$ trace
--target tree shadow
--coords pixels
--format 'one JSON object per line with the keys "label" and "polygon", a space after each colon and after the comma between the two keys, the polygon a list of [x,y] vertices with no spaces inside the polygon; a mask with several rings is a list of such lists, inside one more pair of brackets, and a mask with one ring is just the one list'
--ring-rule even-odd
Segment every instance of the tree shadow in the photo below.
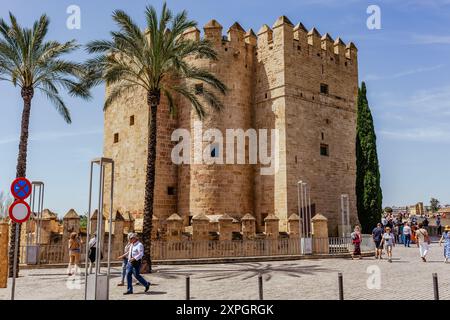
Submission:
{"label": "tree shadow", "polygon": [[175,267],[166,268],[157,272],[159,277],[167,279],[174,279],[189,275],[201,274],[195,278],[202,279],[206,279],[209,281],[218,281],[233,278],[247,280],[259,276],[260,274],[264,275],[265,281],[270,281],[272,278],[272,273],[284,274],[290,277],[299,278],[303,275],[313,275],[322,272],[336,271],[333,269],[327,268],[316,265],[301,266],[295,263],[282,264],[272,263],[259,263],[255,262],[236,265],[231,265],[227,267],[223,268],[191,269],[187,269],[181,270]]}

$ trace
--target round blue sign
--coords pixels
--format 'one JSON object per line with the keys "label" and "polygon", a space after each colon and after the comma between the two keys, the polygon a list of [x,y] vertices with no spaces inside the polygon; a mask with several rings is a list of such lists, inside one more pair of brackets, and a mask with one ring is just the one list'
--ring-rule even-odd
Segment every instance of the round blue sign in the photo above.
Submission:
{"label": "round blue sign", "polygon": [[31,194],[32,188],[31,183],[25,178],[16,178],[18,179],[14,180],[11,186],[11,192],[14,197],[21,200],[25,199]]}

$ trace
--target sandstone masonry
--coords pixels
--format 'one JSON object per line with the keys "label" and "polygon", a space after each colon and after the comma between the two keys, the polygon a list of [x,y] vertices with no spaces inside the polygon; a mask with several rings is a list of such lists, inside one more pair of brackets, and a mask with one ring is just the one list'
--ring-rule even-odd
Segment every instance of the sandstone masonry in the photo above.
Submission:
{"label": "sandstone masonry", "polygon": [[[349,194],[351,224],[357,223],[355,189],[356,163],[355,159],[356,105],[358,82],[357,49],[353,43],[346,44],[339,38],[333,40],[329,34],[322,35],[314,28],[309,31],[300,23],[295,26],[283,15],[271,27],[264,25],[256,35],[251,29],[246,32],[237,22],[229,28],[226,36],[222,35],[222,26],[213,19],[205,25],[203,37],[211,42],[218,54],[218,61],[213,61],[192,57],[189,62],[212,72],[228,86],[229,92],[223,99],[224,109],[218,113],[207,108],[208,116],[203,122],[203,130],[217,128],[225,134],[225,129],[278,129],[280,136],[280,155],[279,171],[274,175],[260,175],[260,165],[247,164],[172,164],[171,151],[178,142],[171,141],[171,133],[178,128],[185,128],[192,132],[197,115],[187,100],[176,96],[178,110],[175,116],[169,115],[167,101],[163,100],[158,111],[156,182],[154,210],[162,229],[167,228],[167,219],[175,213],[180,216],[185,227],[190,226],[193,215],[226,215],[238,220],[248,213],[256,219],[256,232],[263,232],[265,218],[273,215],[277,216],[280,231],[288,232],[288,217],[298,212],[297,181],[307,181],[311,188],[312,216],[319,213],[328,218],[329,235],[336,235],[340,221],[340,194]],[[149,111],[143,91],[137,90],[127,94],[104,112],[104,156],[115,160],[114,211],[128,212],[136,218],[142,218],[144,199]],[[194,28],[185,33],[186,38],[199,40],[201,36],[198,29]],[[105,194],[109,193],[110,183],[107,172]],[[223,157],[225,150],[217,149],[218,154]],[[109,212],[107,201],[104,212]],[[205,140],[202,147],[210,144]],[[192,81],[191,86],[200,84]]]}

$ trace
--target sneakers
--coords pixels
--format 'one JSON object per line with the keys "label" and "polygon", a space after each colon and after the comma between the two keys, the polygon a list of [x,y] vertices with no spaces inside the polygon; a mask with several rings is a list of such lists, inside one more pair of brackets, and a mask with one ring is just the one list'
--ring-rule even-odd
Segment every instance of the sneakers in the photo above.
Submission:
{"label": "sneakers", "polygon": [[425,257],[421,257],[424,263],[425,261],[426,263],[426,258]]}
{"label": "sneakers", "polygon": [[148,292],[148,291],[150,287],[150,283],[149,282],[145,288],[145,291],[143,292]]}
{"label": "sneakers", "polygon": [[118,286],[124,286],[124,282],[121,282],[116,285]]}
{"label": "sneakers", "polygon": [[129,295],[134,293],[132,292],[126,291],[128,292],[123,293],[123,295]]}
{"label": "sneakers", "polygon": [[392,263],[392,259],[390,257],[388,260],[389,263]]}

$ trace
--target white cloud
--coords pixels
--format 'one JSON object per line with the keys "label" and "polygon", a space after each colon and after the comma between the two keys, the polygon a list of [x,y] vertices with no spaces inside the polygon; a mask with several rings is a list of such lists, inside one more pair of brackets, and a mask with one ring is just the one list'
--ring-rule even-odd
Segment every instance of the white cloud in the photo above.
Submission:
{"label": "white cloud", "polygon": [[372,74],[369,74],[364,78],[368,81],[391,79],[395,79],[403,77],[420,73],[427,72],[439,69],[445,66],[441,64],[436,66],[428,67],[422,67],[404,71],[389,75],[384,75],[384,76]]}
{"label": "white cloud", "polygon": [[431,127],[427,128],[415,128],[409,129],[402,126],[400,129],[388,130],[382,130],[378,132],[380,134],[385,137],[392,139],[399,140],[413,141],[428,142],[450,142],[450,129],[442,128]]}
{"label": "white cloud", "polygon": [[437,44],[450,44],[450,35],[433,35],[429,34],[427,35],[413,34],[412,36],[412,40],[413,44],[420,44],[424,45]]}

